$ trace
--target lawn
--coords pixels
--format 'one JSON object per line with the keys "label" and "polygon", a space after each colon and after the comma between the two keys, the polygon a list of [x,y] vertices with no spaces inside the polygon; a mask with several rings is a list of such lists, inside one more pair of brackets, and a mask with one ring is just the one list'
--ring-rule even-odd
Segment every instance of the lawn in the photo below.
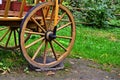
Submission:
{"label": "lawn", "polygon": [[[109,29],[111,28],[105,29],[97,29],[86,26],[81,25],[77,25],[76,28],[76,38],[75,43],[70,55],[67,57],[72,58],[82,58],[89,59],[96,62],[97,63],[101,64],[105,64],[115,66],[120,67],[120,45],[119,47],[120,43],[120,28],[115,28]],[[18,67],[23,65],[26,64],[26,61],[23,59],[22,54],[16,54],[11,51],[0,50],[0,67],[9,67],[14,68],[15,66]]]}
{"label": "lawn", "polygon": [[113,65],[116,66],[120,66],[120,45],[119,47],[120,43],[120,28],[108,29],[98,29],[82,26],[78,25],[76,30],[77,32],[76,41],[73,49],[71,53],[70,57],[75,58],[86,58],[94,61],[98,63],[105,64]]}

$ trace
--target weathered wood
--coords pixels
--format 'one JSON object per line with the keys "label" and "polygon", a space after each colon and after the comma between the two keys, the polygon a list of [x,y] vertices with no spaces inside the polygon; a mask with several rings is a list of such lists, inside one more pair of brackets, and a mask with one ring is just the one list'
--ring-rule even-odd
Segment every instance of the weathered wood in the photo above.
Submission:
{"label": "weathered wood", "polygon": [[[1,37],[1,40],[6,39],[5,43],[2,45],[0,45],[0,47],[2,47],[6,49],[14,49],[18,47],[19,47],[19,45],[17,41],[18,39],[18,35],[21,37],[19,38],[21,50],[24,56],[28,62],[36,67],[41,68],[47,67],[46,68],[55,66],[57,65],[65,59],[70,52],[74,43],[76,31],[75,33],[75,24],[74,19],[70,11],[65,7],[61,4],[63,0],[45,0],[45,3],[35,6],[33,10],[33,7],[26,16],[25,16],[23,8],[26,0],[22,0],[22,3],[19,11],[10,11],[10,4],[12,0],[7,0],[6,7],[5,5],[5,10],[0,11],[0,22],[1,30],[3,30],[7,27],[6,31],[7,31],[4,35],[6,36]],[[66,31],[61,29],[65,29],[64,28],[68,31],[71,31],[67,34],[63,35],[59,33],[56,36],[56,31]],[[33,49],[31,48],[35,46],[33,45],[40,45],[34,50],[34,53],[29,55],[29,53],[28,49]],[[38,62],[35,60],[38,56],[43,58],[43,62],[42,63]],[[52,60],[53,56],[55,58],[55,62],[54,60],[48,63],[47,61],[49,56]],[[63,23],[65,22],[62,20],[64,17],[64,15],[66,19],[68,19],[67,23]],[[60,38],[60,40],[62,40],[67,39],[66,40],[64,45],[63,41],[60,42],[58,39],[55,38]],[[28,42],[31,40],[27,40],[32,38],[32,36],[36,36],[35,37],[32,41],[34,42]],[[61,51],[62,52],[57,51],[56,46],[55,48],[54,43]],[[38,0],[34,0],[36,4],[38,3]],[[59,25],[57,29],[54,27],[56,26]],[[35,13],[40,12],[40,14],[39,15]],[[42,26],[42,19],[44,23]],[[10,44],[11,41],[12,41],[13,45]],[[46,11],[42,10],[46,8]],[[62,25],[59,24],[60,21],[62,24]],[[39,0],[43,2],[44,0]],[[59,13],[64,13],[62,14],[57,14]],[[15,40],[13,42],[11,39]],[[20,31],[19,33],[19,29],[20,27]],[[9,36],[6,38],[4,37]],[[52,52],[52,56],[51,54]],[[22,22],[23,21],[25,22]]]}
{"label": "weathered wood", "polygon": [[58,21],[56,20],[58,20],[58,16],[59,8],[58,0],[56,0],[55,5],[56,5],[55,8],[55,17],[54,22],[54,26],[56,26]]}
{"label": "weathered wood", "polygon": [[15,17],[0,17],[0,22],[3,21],[20,21],[24,18],[22,17],[23,18]]}
{"label": "weathered wood", "polygon": [[[18,18],[17,15],[18,17],[19,11],[9,11],[8,16],[9,17],[14,17]],[[0,10],[0,17],[4,17],[4,14],[5,10]],[[25,16],[27,12],[23,12],[23,18]],[[21,16],[21,18],[22,18],[22,17]],[[7,18],[6,17],[6,19],[7,19]]]}
{"label": "weathered wood", "polygon": [[8,12],[10,8],[10,2],[11,4],[10,0],[7,0],[6,7],[5,5],[5,10],[4,17],[7,17],[8,16]]}
{"label": "weathered wood", "polygon": [[22,3],[20,9],[19,17],[22,17],[24,9],[24,7],[26,0],[22,0]]}

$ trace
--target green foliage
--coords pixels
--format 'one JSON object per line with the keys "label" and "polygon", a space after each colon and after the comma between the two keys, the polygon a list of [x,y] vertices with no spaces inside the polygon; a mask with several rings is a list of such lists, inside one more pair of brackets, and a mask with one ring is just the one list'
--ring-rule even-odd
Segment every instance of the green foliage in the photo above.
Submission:
{"label": "green foliage", "polygon": [[90,6],[89,8],[89,6],[85,9],[88,9],[83,12],[86,14],[85,17],[85,22],[92,24],[98,28],[108,27],[108,22],[109,18],[113,18],[112,13],[113,15],[112,11],[113,13],[112,8],[111,10],[107,4],[106,6],[106,2],[99,2],[101,3],[97,2],[95,4],[97,5],[94,5],[94,3],[91,4],[94,6]]}
{"label": "green foliage", "polygon": [[114,2],[113,2],[115,6],[115,14],[120,14],[120,0],[114,0]]}
{"label": "green foliage", "polygon": [[28,4],[33,4],[34,2],[34,0],[26,0]]}
{"label": "green foliage", "polygon": [[6,70],[10,71],[9,67],[5,66],[5,63],[1,62],[0,63],[0,70],[2,70],[4,72]]}
{"label": "green foliage", "polygon": [[[114,19],[116,17],[113,15],[120,12],[120,5],[119,7],[120,3],[120,0],[113,0],[115,1],[111,0],[69,0],[65,2],[67,3],[66,5],[72,6],[73,9],[72,9],[71,9],[76,19],[82,22],[84,22],[88,24],[92,24],[91,25],[96,27],[99,28],[104,28],[109,27],[109,23],[108,23],[110,19]],[[75,8],[79,8],[79,10],[74,9]]]}
{"label": "green foliage", "polygon": [[109,24],[115,26],[119,27],[120,29],[120,20],[114,19],[113,19],[109,21]]}
{"label": "green foliage", "polygon": [[[34,0],[27,0],[25,1],[29,4],[34,4]],[[18,2],[22,2],[22,0],[18,0]]]}

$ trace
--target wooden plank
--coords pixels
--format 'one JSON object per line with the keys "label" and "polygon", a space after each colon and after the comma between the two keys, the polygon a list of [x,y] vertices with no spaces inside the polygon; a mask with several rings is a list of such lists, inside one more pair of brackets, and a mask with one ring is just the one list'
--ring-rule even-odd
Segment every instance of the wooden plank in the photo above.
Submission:
{"label": "wooden plank", "polygon": [[23,17],[22,18],[16,17],[0,17],[0,21],[22,21]]}
{"label": "wooden plank", "polygon": [[26,0],[22,0],[22,2],[20,10],[19,17],[22,17],[24,9],[24,7]]}
{"label": "wooden plank", "polygon": [[[8,17],[12,16],[10,17],[17,17],[19,13],[19,11],[9,11],[8,16]],[[5,10],[0,10],[0,17],[4,17],[4,14]],[[23,16],[25,16],[27,12],[23,12]]]}
{"label": "wooden plank", "polygon": [[6,4],[5,9],[4,17],[7,17],[8,16],[8,12],[10,7],[10,0],[7,0]]}

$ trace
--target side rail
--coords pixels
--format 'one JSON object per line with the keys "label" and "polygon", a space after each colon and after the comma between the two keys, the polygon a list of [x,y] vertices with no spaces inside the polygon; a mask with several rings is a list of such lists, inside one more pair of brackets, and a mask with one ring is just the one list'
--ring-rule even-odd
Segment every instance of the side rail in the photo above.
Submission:
{"label": "side rail", "polygon": [[21,18],[34,6],[40,2],[44,2],[46,0],[0,0],[0,17],[17,17]]}
{"label": "side rail", "polygon": [[11,16],[12,17],[13,16],[22,17],[24,7],[25,3],[26,0],[21,0],[23,1],[19,2],[16,0],[12,1],[14,0],[2,0],[0,6],[0,16],[3,17],[7,17]]}

